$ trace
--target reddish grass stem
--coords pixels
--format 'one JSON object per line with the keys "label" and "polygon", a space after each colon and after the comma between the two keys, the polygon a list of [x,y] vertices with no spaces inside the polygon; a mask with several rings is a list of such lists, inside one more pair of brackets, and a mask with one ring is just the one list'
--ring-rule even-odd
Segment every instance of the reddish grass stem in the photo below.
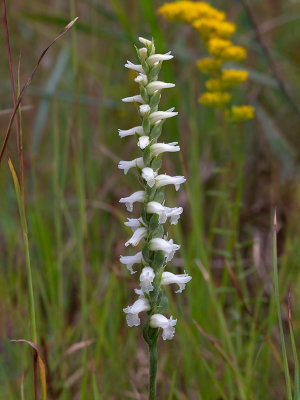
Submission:
{"label": "reddish grass stem", "polygon": [[[11,52],[9,34],[8,24],[7,17],[6,0],[3,0],[3,6],[4,14],[3,16],[6,35],[6,41],[8,57],[9,65],[10,77],[12,93],[14,109],[16,106],[16,97],[13,70]],[[22,148],[20,126],[18,117],[16,119],[16,137],[18,153],[19,161],[19,165],[20,183],[23,203],[24,205],[24,190],[23,159],[23,153]]]}

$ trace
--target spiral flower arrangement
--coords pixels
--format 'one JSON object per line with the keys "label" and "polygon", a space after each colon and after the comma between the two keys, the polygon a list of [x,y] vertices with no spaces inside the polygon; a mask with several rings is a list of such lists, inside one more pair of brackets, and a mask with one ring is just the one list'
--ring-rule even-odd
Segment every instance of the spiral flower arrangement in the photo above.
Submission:
{"label": "spiral flower arrangement", "polygon": [[131,238],[125,243],[126,247],[130,245],[136,248],[143,239],[142,250],[133,255],[120,257],[120,262],[126,265],[131,274],[135,274],[134,265],[138,263],[141,267],[139,276],[140,288],[135,290],[138,297],[134,303],[124,309],[128,326],[140,326],[140,313],[147,312],[148,316],[143,327],[143,336],[149,347],[150,376],[149,389],[149,400],[156,399],[157,342],[160,331],[164,340],[169,340],[173,338],[177,319],[165,317],[168,307],[168,300],[165,285],[174,284],[178,285],[177,293],[181,293],[191,278],[187,273],[181,274],[175,274],[165,271],[166,264],[173,259],[175,253],[180,247],[170,239],[164,229],[164,224],[168,221],[172,224],[177,224],[183,209],[179,207],[170,208],[165,205],[164,186],[173,184],[177,191],[186,179],[182,176],[171,176],[159,173],[162,162],[162,154],[166,152],[178,152],[180,148],[177,142],[167,143],[158,143],[165,120],[178,114],[173,108],[166,111],[158,110],[162,90],[174,87],[173,83],[166,83],[158,80],[158,75],[163,62],[174,58],[170,53],[156,55],[154,42],[140,37],[139,41],[144,45],[136,51],[140,64],[134,64],[129,61],[125,64],[126,68],[138,72],[134,82],[139,84],[140,94],[122,99],[126,102],[139,103],[139,109],[140,125],[126,130],[119,130],[119,137],[136,136],[138,146],[142,153],[141,157],[128,161],[120,161],[118,168],[123,170],[126,175],[130,168],[136,168],[142,189],[125,198],[121,198],[120,202],[125,204],[128,211],[132,212],[134,203],[141,203],[141,216],[137,218],[129,218],[125,224],[131,228],[133,233]]}

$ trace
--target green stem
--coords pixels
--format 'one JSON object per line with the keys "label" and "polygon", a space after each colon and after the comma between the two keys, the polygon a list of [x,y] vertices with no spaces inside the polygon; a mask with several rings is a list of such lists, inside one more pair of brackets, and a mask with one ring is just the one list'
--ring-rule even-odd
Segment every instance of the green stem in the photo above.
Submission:
{"label": "green stem", "polygon": [[277,252],[277,229],[276,214],[276,210],[274,214],[273,238],[273,262],[274,284],[275,300],[276,304],[278,321],[281,341],[283,359],[285,376],[287,396],[288,400],[292,400],[292,394],[288,363],[283,327],[281,314],[281,310],[279,290],[278,275]]}
{"label": "green stem", "polygon": [[153,342],[154,343],[149,344],[149,372],[149,400],[156,400],[156,384],[157,364],[158,360],[157,343],[157,338],[155,338]]}
{"label": "green stem", "polygon": [[14,168],[12,163],[9,158],[8,162],[11,173],[13,178],[20,216],[23,235],[24,241],[24,247],[26,262],[27,279],[29,298],[30,317],[31,329],[31,338],[34,343],[38,346],[37,339],[36,321],[35,314],[35,307],[33,287],[32,278],[31,264],[30,259],[30,254],[28,238],[28,231],[25,211],[24,206],[22,199],[22,195],[20,185]]}

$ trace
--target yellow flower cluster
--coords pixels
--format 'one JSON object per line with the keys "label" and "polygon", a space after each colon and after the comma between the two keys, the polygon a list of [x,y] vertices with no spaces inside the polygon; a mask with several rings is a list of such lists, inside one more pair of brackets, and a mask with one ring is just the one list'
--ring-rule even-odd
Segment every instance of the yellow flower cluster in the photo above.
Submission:
{"label": "yellow flower cluster", "polygon": [[211,92],[225,91],[231,89],[235,86],[241,84],[246,81],[248,77],[248,73],[247,71],[239,70],[222,70],[222,74],[220,78],[212,79],[207,80],[206,85],[206,89]]}
{"label": "yellow flower cluster", "polygon": [[222,12],[216,9],[209,4],[205,2],[179,1],[173,3],[167,3],[160,7],[158,11],[166,20],[185,22],[191,24],[196,20],[203,18],[208,18],[219,21],[223,21],[226,17],[225,13]]}
{"label": "yellow flower cluster", "polygon": [[246,120],[249,120],[254,118],[254,111],[253,107],[247,105],[244,105],[240,106],[232,106],[231,109],[226,111],[227,118],[231,121],[234,122],[238,122]]}
{"label": "yellow flower cluster", "polygon": [[197,20],[193,21],[192,25],[199,33],[203,41],[209,40],[212,36],[216,36],[225,39],[230,38],[235,31],[236,27],[232,23],[215,20],[213,19],[202,18]]}
{"label": "yellow flower cluster", "polygon": [[223,92],[205,92],[200,96],[199,101],[202,104],[207,106],[219,108],[223,108],[226,104],[228,104],[232,97],[231,93]]}
{"label": "yellow flower cluster", "polygon": [[254,118],[254,109],[250,106],[233,107],[228,106],[232,96],[228,91],[241,84],[247,80],[248,75],[247,71],[222,69],[223,63],[229,61],[240,62],[246,58],[246,51],[244,47],[233,45],[231,38],[237,27],[232,23],[227,21],[225,13],[216,9],[206,2],[198,1],[177,1],[170,3],[166,3],[159,8],[158,12],[167,20],[184,22],[192,26],[196,29],[208,51],[210,58],[203,58],[197,62],[198,69],[204,73],[212,76],[212,78],[208,79],[205,86],[207,91],[200,96],[199,101],[203,105],[220,108],[225,108],[227,105],[226,115],[230,121],[240,121]]}

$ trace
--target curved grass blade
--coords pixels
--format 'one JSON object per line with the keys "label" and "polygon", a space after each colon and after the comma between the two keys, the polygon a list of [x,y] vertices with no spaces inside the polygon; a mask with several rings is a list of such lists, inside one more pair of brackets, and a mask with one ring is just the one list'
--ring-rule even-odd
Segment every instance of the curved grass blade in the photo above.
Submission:
{"label": "curved grass blade", "polygon": [[42,391],[42,399],[45,400],[47,399],[47,393],[46,374],[46,370],[45,363],[43,359],[37,346],[33,342],[23,339],[19,339],[15,340],[11,340],[11,342],[22,342],[26,343],[31,347],[32,347],[35,352],[34,355],[34,368],[36,372],[36,363],[38,364]]}
{"label": "curved grass blade", "polygon": [[52,41],[44,50],[40,56],[35,67],[30,75],[22,89],[18,98],[11,117],[9,123],[5,137],[2,147],[0,155],[0,163],[1,165],[2,158],[9,138],[13,122],[20,104],[22,100],[25,95],[27,89],[30,85],[41,62],[43,58],[51,46],[62,36],[69,30],[78,19],[78,17],[74,19],[66,26],[64,28]]}

